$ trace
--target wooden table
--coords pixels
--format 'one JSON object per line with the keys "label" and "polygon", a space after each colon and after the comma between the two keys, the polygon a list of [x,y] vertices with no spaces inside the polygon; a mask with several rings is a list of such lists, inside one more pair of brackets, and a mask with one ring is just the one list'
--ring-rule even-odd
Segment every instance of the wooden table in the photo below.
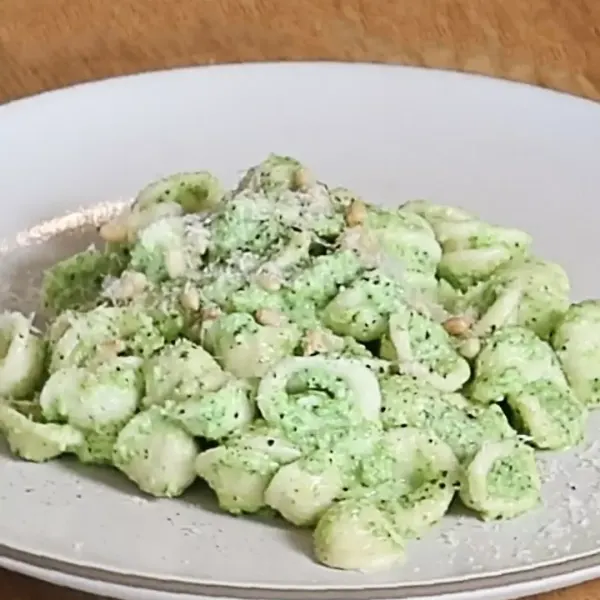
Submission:
{"label": "wooden table", "polygon": [[[363,60],[413,64],[478,72],[539,84],[600,100],[600,0],[162,0],[0,0],[0,102],[80,81],[162,67],[246,60],[283,59],[318,59]],[[63,590],[0,570],[0,597],[5,600],[95,600],[89,595]],[[539,597],[534,600],[596,600],[600,598],[600,581]]]}

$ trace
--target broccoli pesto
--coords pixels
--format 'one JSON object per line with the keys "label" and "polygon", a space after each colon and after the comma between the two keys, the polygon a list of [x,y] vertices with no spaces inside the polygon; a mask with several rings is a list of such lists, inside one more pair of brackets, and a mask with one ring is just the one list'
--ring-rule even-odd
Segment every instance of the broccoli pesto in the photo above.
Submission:
{"label": "broccoli pesto", "polygon": [[315,559],[330,567],[363,571],[391,568],[403,557],[408,540],[418,538],[443,519],[455,497],[482,519],[511,519],[535,509],[543,501],[536,450],[564,450],[582,442],[588,411],[600,405],[600,300],[570,303],[568,278],[561,266],[534,256],[528,233],[483,220],[461,209],[418,200],[394,207],[376,206],[347,188],[327,186],[293,157],[271,155],[248,171],[230,191],[207,171],[174,174],[149,183],[122,213],[99,228],[102,243],[59,262],[43,277],[42,308],[49,321],[44,332],[33,326],[33,316],[12,312],[0,313],[0,432],[17,458],[41,463],[70,453],[83,463],[112,465],[148,496],[170,498],[180,496],[198,479],[203,480],[223,510],[237,516],[265,511],[297,527],[312,529]]}

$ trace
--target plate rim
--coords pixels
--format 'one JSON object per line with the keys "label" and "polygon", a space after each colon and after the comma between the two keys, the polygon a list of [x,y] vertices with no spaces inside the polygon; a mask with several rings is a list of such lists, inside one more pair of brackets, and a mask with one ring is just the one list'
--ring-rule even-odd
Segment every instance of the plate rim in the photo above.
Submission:
{"label": "plate rim", "polygon": [[[466,594],[489,592],[515,586],[519,588],[534,583],[555,582],[556,587],[563,587],[600,576],[600,548],[584,555],[535,566],[527,566],[510,572],[469,577],[459,581],[422,584],[369,586],[363,588],[314,586],[246,586],[202,583],[177,579],[155,578],[150,576],[109,570],[82,564],[63,559],[47,557],[0,543],[0,564],[19,564],[69,577],[101,582],[107,585],[159,593],[204,595],[213,598],[245,598],[249,600],[271,598],[279,600],[302,600],[309,594],[313,600],[364,600],[366,594],[372,600],[391,598],[441,598],[450,600]],[[531,83],[458,70],[372,61],[293,60],[289,61],[258,61],[234,62],[155,69],[80,82],[18,98],[0,104],[0,121],[11,116],[13,110],[35,110],[38,103],[61,101],[79,93],[89,93],[113,85],[128,85],[137,81],[189,73],[251,69],[268,70],[276,68],[303,69],[377,69],[404,72],[415,72],[457,81],[488,81],[484,85],[528,88],[536,94],[559,96],[581,104],[600,107],[600,102],[565,91],[544,87]]]}
{"label": "plate rim", "polygon": [[[487,598],[516,598],[531,594],[573,586],[600,577],[600,553],[561,562],[557,564],[518,571],[511,573],[441,584],[405,586],[391,586],[355,588],[318,588],[248,587],[204,584],[173,579],[158,579],[146,576],[121,574],[92,567],[81,566],[61,560],[38,557],[31,553],[12,549],[0,544],[0,567],[26,574],[31,571],[52,574],[54,583],[61,579],[95,582],[112,589],[132,592],[138,590],[156,597],[166,594],[183,597],[230,600],[327,600],[464,600],[468,597],[483,599],[485,594]],[[511,591],[508,596],[502,594],[507,591]]]}
{"label": "plate rim", "polygon": [[235,61],[201,64],[194,64],[170,67],[147,69],[142,71],[108,76],[61,85],[55,88],[43,90],[0,103],[0,119],[4,111],[11,109],[18,105],[30,104],[51,97],[66,95],[70,92],[81,91],[121,81],[150,78],[185,72],[246,69],[251,68],[279,68],[283,67],[300,68],[373,68],[430,73],[451,78],[488,81],[487,85],[503,85],[527,88],[545,95],[550,94],[570,99],[577,102],[593,106],[600,106],[600,101],[585,97],[569,91],[544,86],[539,84],[482,73],[461,70],[457,68],[434,67],[377,61],[359,61],[300,59],[294,60],[265,60]]}

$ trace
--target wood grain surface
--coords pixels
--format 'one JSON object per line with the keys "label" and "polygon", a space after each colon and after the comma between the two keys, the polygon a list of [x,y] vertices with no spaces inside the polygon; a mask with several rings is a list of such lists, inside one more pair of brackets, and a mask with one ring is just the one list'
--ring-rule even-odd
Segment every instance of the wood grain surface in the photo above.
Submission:
{"label": "wood grain surface", "polygon": [[[0,0],[0,103],[77,82],[165,67],[250,60],[327,59],[390,62],[469,71],[533,83],[600,100],[600,0]],[[0,570],[0,599],[5,600],[94,600],[90,595],[64,590]],[[534,600],[598,600],[600,596],[600,581],[538,597]]]}

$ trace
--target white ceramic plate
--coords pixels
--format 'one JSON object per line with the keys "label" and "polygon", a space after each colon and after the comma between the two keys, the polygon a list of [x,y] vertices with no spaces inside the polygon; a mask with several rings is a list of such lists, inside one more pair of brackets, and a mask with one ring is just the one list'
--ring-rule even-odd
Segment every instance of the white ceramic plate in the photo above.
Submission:
{"label": "white ceramic plate", "polygon": [[[87,244],[94,236],[89,225],[106,216],[109,203],[127,199],[150,180],[173,171],[208,168],[232,184],[241,171],[272,151],[294,155],[308,163],[324,181],[347,185],[376,203],[399,203],[417,196],[461,205],[495,221],[527,229],[535,235],[538,252],[563,264],[571,275],[575,298],[600,295],[600,281],[595,260],[600,252],[600,167],[600,107],[590,102],[526,86],[457,74],[395,67],[322,63],[243,65],[163,72],[112,80],[51,93],[0,107],[0,181],[3,206],[1,221],[0,300],[5,307],[33,308],[40,271],[54,260]],[[149,501],[120,476],[108,470],[81,467],[68,460],[42,466],[15,461],[2,449],[0,464],[0,564],[72,586],[127,598],[179,597],[178,592],[205,598],[220,596],[271,599],[461,598],[509,598],[600,576],[600,418],[591,418],[589,442],[576,452],[544,457],[545,508],[512,522],[487,525],[457,512],[421,541],[409,545],[407,564],[393,571],[370,576],[327,569],[311,560],[309,536],[277,523],[223,515],[200,485],[178,501]]]}

